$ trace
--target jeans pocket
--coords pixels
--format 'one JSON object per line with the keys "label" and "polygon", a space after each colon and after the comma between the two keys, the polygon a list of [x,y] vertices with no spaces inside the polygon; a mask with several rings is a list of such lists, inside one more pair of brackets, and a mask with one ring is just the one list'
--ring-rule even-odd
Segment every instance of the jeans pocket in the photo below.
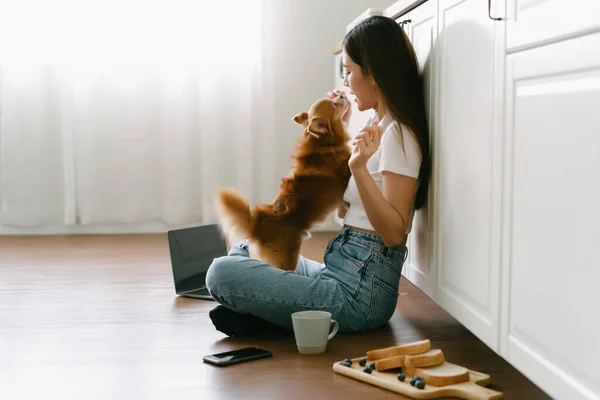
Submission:
{"label": "jeans pocket", "polygon": [[352,299],[356,299],[360,293],[365,292],[365,274],[372,257],[372,250],[368,247],[345,238],[340,238],[331,248],[325,259],[325,264],[327,269],[327,273],[323,275],[334,279],[339,282],[342,289],[347,296]]}
{"label": "jeans pocket", "polygon": [[358,267],[362,269],[368,262],[372,258],[373,254],[373,250],[366,246],[355,241],[348,239],[343,239],[340,243],[340,253],[343,257],[352,262]]}
{"label": "jeans pocket", "polygon": [[394,313],[396,306],[399,294],[397,289],[375,276],[373,279],[371,295],[371,299],[367,316],[367,322],[371,328],[376,328],[388,322]]}

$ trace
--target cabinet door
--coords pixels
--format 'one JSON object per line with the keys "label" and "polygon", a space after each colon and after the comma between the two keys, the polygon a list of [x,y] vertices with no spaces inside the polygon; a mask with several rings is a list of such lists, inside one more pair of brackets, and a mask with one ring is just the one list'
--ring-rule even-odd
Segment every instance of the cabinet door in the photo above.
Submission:
{"label": "cabinet door", "polygon": [[508,0],[507,37],[507,47],[509,52],[536,46],[550,42],[587,33],[591,31],[600,29],[600,1],[596,0]]}
{"label": "cabinet door", "polygon": [[600,32],[523,52],[508,57],[506,96],[506,147],[505,174],[503,256],[502,326],[501,355],[555,399],[597,399],[600,392],[600,378],[597,362],[600,358],[600,348],[598,344],[600,292],[597,287],[600,280],[598,239],[600,235],[600,113]]}
{"label": "cabinet door", "polygon": [[[434,132],[433,113],[432,79],[433,63],[431,52],[436,37],[436,25],[435,14],[437,1],[429,0],[411,11],[407,15],[400,17],[396,21],[410,20],[411,22],[403,25],[414,47],[425,82],[425,93],[426,109],[430,126],[430,133]],[[407,262],[403,269],[404,276],[425,293],[430,296],[434,295],[430,267],[431,253],[431,223],[433,219],[431,215],[432,208],[430,205],[434,196],[434,187],[430,185],[429,201],[426,206],[416,212],[414,217],[412,231],[409,237],[408,247],[409,251]],[[433,142],[433,134],[430,138]]]}
{"label": "cabinet door", "polygon": [[436,196],[436,251],[436,301],[491,348],[497,350],[498,330],[500,231],[501,163],[502,81],[497,82],[496,77],[501,78],[503,65],[502,32],[505,24],[489,19],[487,2],[479,0],[439,1],[438,20],[438,36],[434,47],[437,58],[438,78],[436,87],[437,109],[434,161]]}
{"label": "cabinet door", "polygon": [[[411,234],[409,237],[407,245],[408,253],[407,259],[402,269],[402,276],[403,276],[417,286],[416,282],[415,284],[416,279],[413,279],[415,275],[414,273],[411,273],[411,257],[413,252],[411,242],[411,236],[415,235],[416,230],[414,226],[416,222],[416,214],[413,221],[413,229]],[[410,12],[409,12],[396,17],[395,21],[402,27],[406,35],[410,38],[412,43],[411,29],[410,20]]]}

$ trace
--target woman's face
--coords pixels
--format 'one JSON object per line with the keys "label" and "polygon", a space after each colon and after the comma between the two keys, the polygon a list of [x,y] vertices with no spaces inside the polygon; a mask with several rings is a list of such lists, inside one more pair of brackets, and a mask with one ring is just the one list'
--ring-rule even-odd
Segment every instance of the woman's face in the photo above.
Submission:
{"label": "woman's face", "polygon": [[371,109],[377,109],[379,98],[379,93],[373,77],[363,75],[361,71],[361,67],[357,64],[343,51],[343,64],[345,71],[344,86],[349,87],[351,94],[355,95],[355,100],[359,111],[363,111]]}

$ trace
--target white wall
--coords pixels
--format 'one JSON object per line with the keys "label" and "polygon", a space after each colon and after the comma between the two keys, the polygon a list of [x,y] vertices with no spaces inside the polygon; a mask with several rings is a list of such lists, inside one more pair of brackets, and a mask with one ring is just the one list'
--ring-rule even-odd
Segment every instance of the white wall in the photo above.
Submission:
{"label": "white wall", "polygon": [[[255,22],[261,24],[264,36],[263,82],[257,82],[257,86],[265,93],[264,102],[255,106],[262,112],[255,114],[267,117],[254,122],[260,129],[259,146],[254,145],[253,164],[254,176],[252,185],[259,185],[258,196],[251,199],[253,203],[271,201],[279,186],[282,177],[288,174],[290,169],[290,155],[301,128],[291,120],[298,113],[307,110],[314,101],[323,96],[334,87],[334,67],[332,50],[334,45],[343,39],[346,25],[369,8],[385,9],[397,0],[261,0],[264,5],[263,20]],[[152,223],[84,226],[36,227],[29,228],[0,226],[0,234],[49,234],[162,232],[167,228],[162,222]],[[276,153],[275,161],[265,159],[264,153],[266,146]],[[239,67],[244,68],[244,60],[240,59]]]}
{"label": "white wall", "polygon": [[278,153],[277,168],[270,178],[274,184],[273,191],[278,186],[281,177],[289,172],[291,151],[301,130],[291,119],[299,112],[306,111],[314,101],[334,88],[334,67],[332,50],[335,44],[343,39],[347,24],[369,8],[385,9],[397,0],[270,0],[268,16],[265,25],[266,46],[265,67],[271,70],[272,80],[270,84],[273,91],[273,119],[272,123],[274,148]]}

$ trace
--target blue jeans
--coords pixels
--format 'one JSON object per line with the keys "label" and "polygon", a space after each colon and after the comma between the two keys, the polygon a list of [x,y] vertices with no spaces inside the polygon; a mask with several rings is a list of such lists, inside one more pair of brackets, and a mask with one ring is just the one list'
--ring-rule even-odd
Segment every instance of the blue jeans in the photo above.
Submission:
{"label": "blue jeans", "polygon": [[292,329],[291,313],[304,310],[322,310],[330,312],[339,325],[339,330],[343,332],[357,332],[376,328],[388,322],[396,308],[401,271],[407,255],[407,249],[404,244],[389,249],[378,236],[350,228],[345,226],[337,236],[330,240],[325,251],[324,265],[300,256],[296,271],[284,271],[249,257],[247,242],[240,242],[234,245],[227,256],[216,258],[208,270],[206,281],[208,289],[218,303],[241,313],[255,315],[281,327]]}

